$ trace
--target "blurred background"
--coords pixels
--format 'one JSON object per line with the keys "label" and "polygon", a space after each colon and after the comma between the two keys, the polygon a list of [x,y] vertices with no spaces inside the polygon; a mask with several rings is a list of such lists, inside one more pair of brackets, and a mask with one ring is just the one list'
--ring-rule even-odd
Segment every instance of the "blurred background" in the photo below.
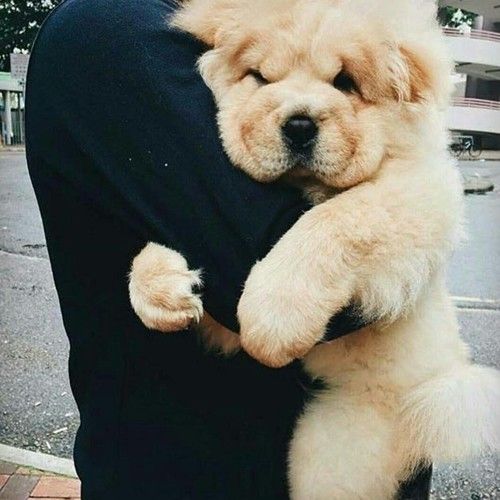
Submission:
{"label": "blurred background", "polygon": [[[0,444],[71,459],[73,442],[78,423],[78,412],[72,398],[67,376],[68,345],[61,320],[40,218],[27,171],[24,150],[24,89],[30,47],[44,19],[59,1],[53,0],[0,0]],[[455,93],[448,114],[448,123],[453,139],[451,146],[464,180],[469,239],[455,253],[448,272],[449,286],[458,310],[463,336],[471,345],[473,357],[479,362],[500,367],[500,350],[497,335],[500,329],[500,103],[500,0],[440,0],[435,9],[455,61]],[[439,466],[434,475],[432,499],[500,499],[500,470],[498,457],[485,456],[465,466]],[[0,481],[0,500],[2,496],[2,485]]]}

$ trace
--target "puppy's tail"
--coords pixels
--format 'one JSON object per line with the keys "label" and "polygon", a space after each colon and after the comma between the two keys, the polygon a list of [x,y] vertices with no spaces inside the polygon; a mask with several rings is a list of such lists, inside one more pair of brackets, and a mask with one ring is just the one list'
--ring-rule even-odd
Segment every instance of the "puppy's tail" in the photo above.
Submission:
{"label": "puppy's tail", "polygon": [[492,368],[474,365],[466,365],[443,375],[432,379],[414,388],[404,400],[402,419],[404,440],[408,448],[407,452],[413,466],[425,461],[430,462],[451,462],[465,459],[486,450],[500,451],[500,372]]}

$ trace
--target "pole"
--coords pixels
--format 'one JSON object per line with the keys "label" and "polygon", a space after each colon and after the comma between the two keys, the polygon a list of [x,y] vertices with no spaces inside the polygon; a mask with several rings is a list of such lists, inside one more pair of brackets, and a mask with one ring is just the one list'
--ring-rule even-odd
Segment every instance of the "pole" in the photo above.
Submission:
{"label": "pole", "polygon": [[21,144],[25,143],[24,119],[25,101],[25,82],[24,79],[21,83],[22,89],[21,93],[19,95],[19,110],[20,130],[20,136]]}
{"label": "pole", "polygon": [[5,94],[5,112],[6,134],[6,145],[11,145],[13,136],[12,122],[11,105],[11,92],[7,90]]}

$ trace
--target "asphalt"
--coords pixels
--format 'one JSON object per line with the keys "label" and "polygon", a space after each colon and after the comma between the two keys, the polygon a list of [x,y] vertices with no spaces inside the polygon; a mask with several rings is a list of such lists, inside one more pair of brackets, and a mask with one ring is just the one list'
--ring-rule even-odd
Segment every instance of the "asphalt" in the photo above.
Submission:
{"label": "asphalt", "polygon": [[[78,412],[71,395],[67,373],[68,345],[58,307],[58,301],[52,278],[41,222],[22,152],[0,152],[0,443],[64,457],[70,457],[78,421]],[[484,195],[470,195],[466,197],[469,239],[461,245],[453,257],[448,274],[451,293],[468,309],[458,309],[462,335],[469,342],[474,359],[482,363],[500,367],[500,344],[496,336],[500,329],[500,281],[497,276],[500,265],[500,162],[463,162],[461,168],[465,175],[482,175],[494,180],[495,191]],[[487,455],[464,466],[440,466],[435,470],[432,499],[451,499],[472,500],[500,498],[500,462],[498,457]]]}
{"label": "asphalt", "polygon": [[67,362],[69,346],[64,331],[46,248],[42,224],[22,153],[0,153],[0,443],[64,457],[71,457],[74,437],[78,424],[78,412],[72,397],[67,374]]}
{"label": "asphalt", "polygon": [[449,271],[449,283],[453,295],[483,299],[500,299],[500,281],[497,277],[500,269],[500,162],[469,162],[461,162],[461,171],[466,178],[477,176],[490,179],[495,186],[495,191],[482,195],[467,195],[465,199],[467,240],[460,245],[453,258]]}

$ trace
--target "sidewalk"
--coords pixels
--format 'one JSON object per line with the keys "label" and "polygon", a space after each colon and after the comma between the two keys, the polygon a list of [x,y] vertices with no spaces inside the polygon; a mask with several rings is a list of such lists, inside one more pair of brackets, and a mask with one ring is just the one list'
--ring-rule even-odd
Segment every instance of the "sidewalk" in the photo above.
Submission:
{"label": "sidewalk", "polygon": [[33,499],[58,500],[67,499],[76,500],[80,498],[80,480],[66,477],[25,467],[20,467],[12,463],[0,461],[0,500],[24,500]]}
{"label": "sidewalk", "polygon": [[34,499],[57,500],[68,499],[75,500],[80,499],[80,484],[79,480],[24,467],[20,467],[14,464],[0,461],[0,500],[23,500]]}
{"label": "sidewalk", "polygon": [[25,467],[21,467],[12,463],[0,461],[0,500],[22,500],[35,499],[56,500],[68,499],[75,500],[80,499],[80,483],[78,479],[69,478]]}
{"label": "sidewalk", "polygon": [[[0,500],[27,500],[31,499],[58,500],[80,500],[80,482],[77,478],[72,461],[44,454],[11,447],[0,444]],[[41,470],[35,467],[40,467],[46,470]]]}

